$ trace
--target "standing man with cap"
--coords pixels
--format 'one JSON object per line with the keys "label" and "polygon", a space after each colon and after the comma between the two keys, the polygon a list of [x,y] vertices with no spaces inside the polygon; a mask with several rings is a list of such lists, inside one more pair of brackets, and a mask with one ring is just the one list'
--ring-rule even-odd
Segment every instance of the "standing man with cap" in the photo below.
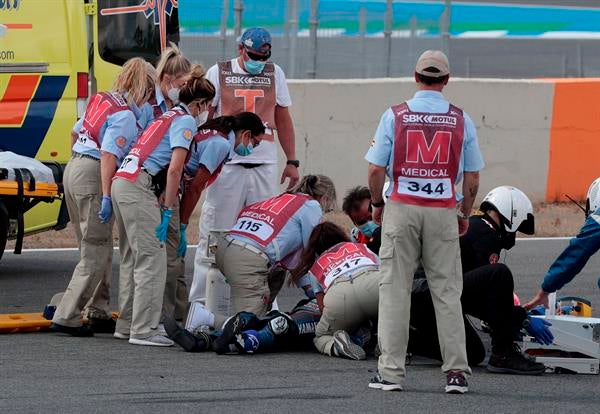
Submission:
{"label": "standing man with cap", "polygon": [[277,130],[277,137],[287,160],[280,182],[289,177],[288,189],[292,188],[299,179],[298,169],[299,165],[295,151],[295,135],[292,121],[288,108],[292,104],[283,70],[269,60],[271,56],[271,37],[268,31],[262,28],[250,28],[243,33],[238,46],[239,56],[229,61],[219,62],[208,70],[207,77],[215,86],[216,93],[209,116],[232,115],[245,111],[256,113],[264,122],[266,130],[259,147],[255,148],[249,146],[238,149],[237,154],[241,149],[245,156],[234,156],[223,168],[218,178],[207,190],[205,203],[203,204],[199,226],[199,242],[195,258],[193,279],[189,299],[193,306],[204,306],[206,298],[206,277],[209,267],[202,261],[205,257],[209,232],[214,229],[230,229],[234,224],[238,214],[243,207],[271,197],[279,193],[277,155],[274,130]]}
{"label": "standing man with cap", "polygon": [[[370,388],[389,390],[402,390],[401,383],[405,376],[405,360],[409,334],[410,298],[413,276],[419,264],[423,265],[430,289],[435,311],[439,341],[443,359],[442,370],[447,374],[446,393],[464,393],[468,391],[466,375],[470,374],[465,347],[465,332],[461,310],[462,272],[460,259],[459,236],[467,231],[469,217],[479,186],[479,172],[484,164],[479,148],[474,124],[467,114],[447,101],[441,93],[449,79],[449,64],[444,52],[428,50],[422,54],[416,63],[415,78],[419,90],[412,99],[388,109],[382,116],[372,145],[365,158],[369,163],[369,185],[372,195],[373,221],[381,223],[383,214],[382,243],[380,250],[381,272],[378,325],[381,354],[378,364],[378,373],[369,384]],[[382,195],[386,172],[393,185],[385,211]],[[463,179],[463,198],[457,209],[456,183]]]}

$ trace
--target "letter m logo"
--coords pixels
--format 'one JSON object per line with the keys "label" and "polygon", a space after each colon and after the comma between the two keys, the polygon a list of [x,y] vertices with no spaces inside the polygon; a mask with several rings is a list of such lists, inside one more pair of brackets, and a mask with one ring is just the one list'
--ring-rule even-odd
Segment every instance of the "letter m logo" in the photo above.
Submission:
{"label": "letter m logo", "polygon": [[271,213],[277,215],[287,206],[292,202],[295,198],[293,194],[282,194],[281,196],[265,200],[264,202],[258,204],[256,208],[257,209],[269,211]]}
{"label": "letter m logo", "polygon": [[341,248],[337,251],[326,254],[324,258],[326,263],[323,263],[324,267],[332,263],[335,263],[341,260],[345,257],[352,254],[356,253],[360,250],[355,244],[347,243]]}
{"label": "letter m logo", "polygon": [[406,163],[418,163],[431,164],[435,163],[442,164],[448,164],[450,153],[450,146],[452,133],[448,131],[437,131],[429,144],[423,131],[419,130],[408,130],[406,136],[407,140],[406,145]]}
{"label": "letter m logo", "polygon": [[98,121],[111,107],[111,103],[98,94],[94,98],[89,104],[86,112],[86,119],[91,127],[95,127]]}

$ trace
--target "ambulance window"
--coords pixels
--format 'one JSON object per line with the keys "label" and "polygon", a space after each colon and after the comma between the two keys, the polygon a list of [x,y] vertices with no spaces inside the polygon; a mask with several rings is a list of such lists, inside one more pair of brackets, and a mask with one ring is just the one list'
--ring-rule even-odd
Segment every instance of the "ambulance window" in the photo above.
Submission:
{"label": "ambulance window", "polygon": [[[141,11],[126,12],[126,7],[139,6],[140,0],[100,0],[98,18],[98,51],[103,60],[119,65],[133,57],[141,57],[155,65],[160,54],[160,26],[154,23],[156,10],[149,14],[150,9],[145,12]],[[166,38],[167,42],[179,43],[178,9],[174,7],[170,16],[166,15]],[[103,14],[102,11],[109,10],[113,12],[119,7],[118,14]]]}

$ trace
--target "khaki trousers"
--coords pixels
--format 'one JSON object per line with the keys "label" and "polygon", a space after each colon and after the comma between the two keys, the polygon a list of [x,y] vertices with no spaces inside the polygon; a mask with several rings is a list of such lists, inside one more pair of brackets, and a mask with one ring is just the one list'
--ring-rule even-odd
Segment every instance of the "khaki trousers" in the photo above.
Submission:
{"label": "khaki trousers", "polygon": [[324,354],[332,355],[332,347],[334,342],[333,335],[337,330],[343,330],[352,333],[368,321],[377,318],[379,297],[379,272],[370,270],[361,272],[352,278],[342,277],[335,279],[324,297],[324,309],[320,320],[316,328],[314,344],[318,351]]}
{"label": "khaki trousers", "polygon": [[241,246],[231,243],[225,239],[221,239],[218,243],[216,254],[216,265],[223,274],[230,286],[231,310],[232,315],[242,311],[255,313],[258,318],[264,316],[268,310],[270,301],[270,292],[268,280],[269,270],[269,261],[264,257]]}
{"label": "khaki trousers", "polygon": [[151,189],[151,176],[142,170],[135,183],[119,178],[112,182],[113,207],[119,232],[119,240],[121,256],[119,286],[119,316],[115,331],[139,340],[157,334],[157,328],[160,320],[166,277],[166,247],[156,238],[155,230],[162,220],[157,198]]}
{"label": "khaki trousers", "polygon": [[109,291],[112,261],[112,221],[103,225],[99,220],[98,215],[101,205],[102,195],[100,173],[100,161],[76,155],[71,158],[65,169],[64,176],[65,198],[71,222],[75,230],[80,252],[80,260],[74,270],[70,282],[54,315],[53,322],[64,326],[77,327],[82,325],[82,311],[87,304],[89,308],[89,316],[105,318],[110,316],[109,301]]}
{"label": "khaki trousers", "polygon": [[379,303],[378,331],[381,354],[378,364],[379,373],[387,381],[398,383],[405,377],[405,359],[409,335],[410,303],[413,274],[422,261],[430,289],[435,311],[440,348],[443,359],[442,371],[446,372],[456,370],[470,373],[466,354],[465,333],[460,299],[462,291],[462,273],[458,235],[458,227],[455,209],[424,207],[394,202],[390,202],[385,206],[382,230]]}
{"label": "khaki trousers", "polygon": [[177,257],[177,250],[181,238],[179,210],[179,202],[169,223],[166,242],[167,270],[166,282],[164,291],[162,312],[163,316],[171,316],[178,320],[183,320],[186,312],[188,295],[185,277],[185,257]]}

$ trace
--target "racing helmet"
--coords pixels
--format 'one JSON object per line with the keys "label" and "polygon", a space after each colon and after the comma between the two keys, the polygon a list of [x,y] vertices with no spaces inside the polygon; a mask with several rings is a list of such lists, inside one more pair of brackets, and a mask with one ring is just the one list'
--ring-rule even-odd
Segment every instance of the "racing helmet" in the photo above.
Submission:
{"label": "racing helmet", "polygon": [[593,181],[588,190],[586,204],[586,218],[590,214],[597,210],[600,206],[600,177]]}
{"label": "racing helmet", "polygon": [[535,229],[532,203],[526,195],[519,189],[511,186],[502,186],[492,189],[485,197],[480,206],[480,211],[493,210],[497,212],[507,232],[514,232],[519,231],[525,234],[534,234]]}

